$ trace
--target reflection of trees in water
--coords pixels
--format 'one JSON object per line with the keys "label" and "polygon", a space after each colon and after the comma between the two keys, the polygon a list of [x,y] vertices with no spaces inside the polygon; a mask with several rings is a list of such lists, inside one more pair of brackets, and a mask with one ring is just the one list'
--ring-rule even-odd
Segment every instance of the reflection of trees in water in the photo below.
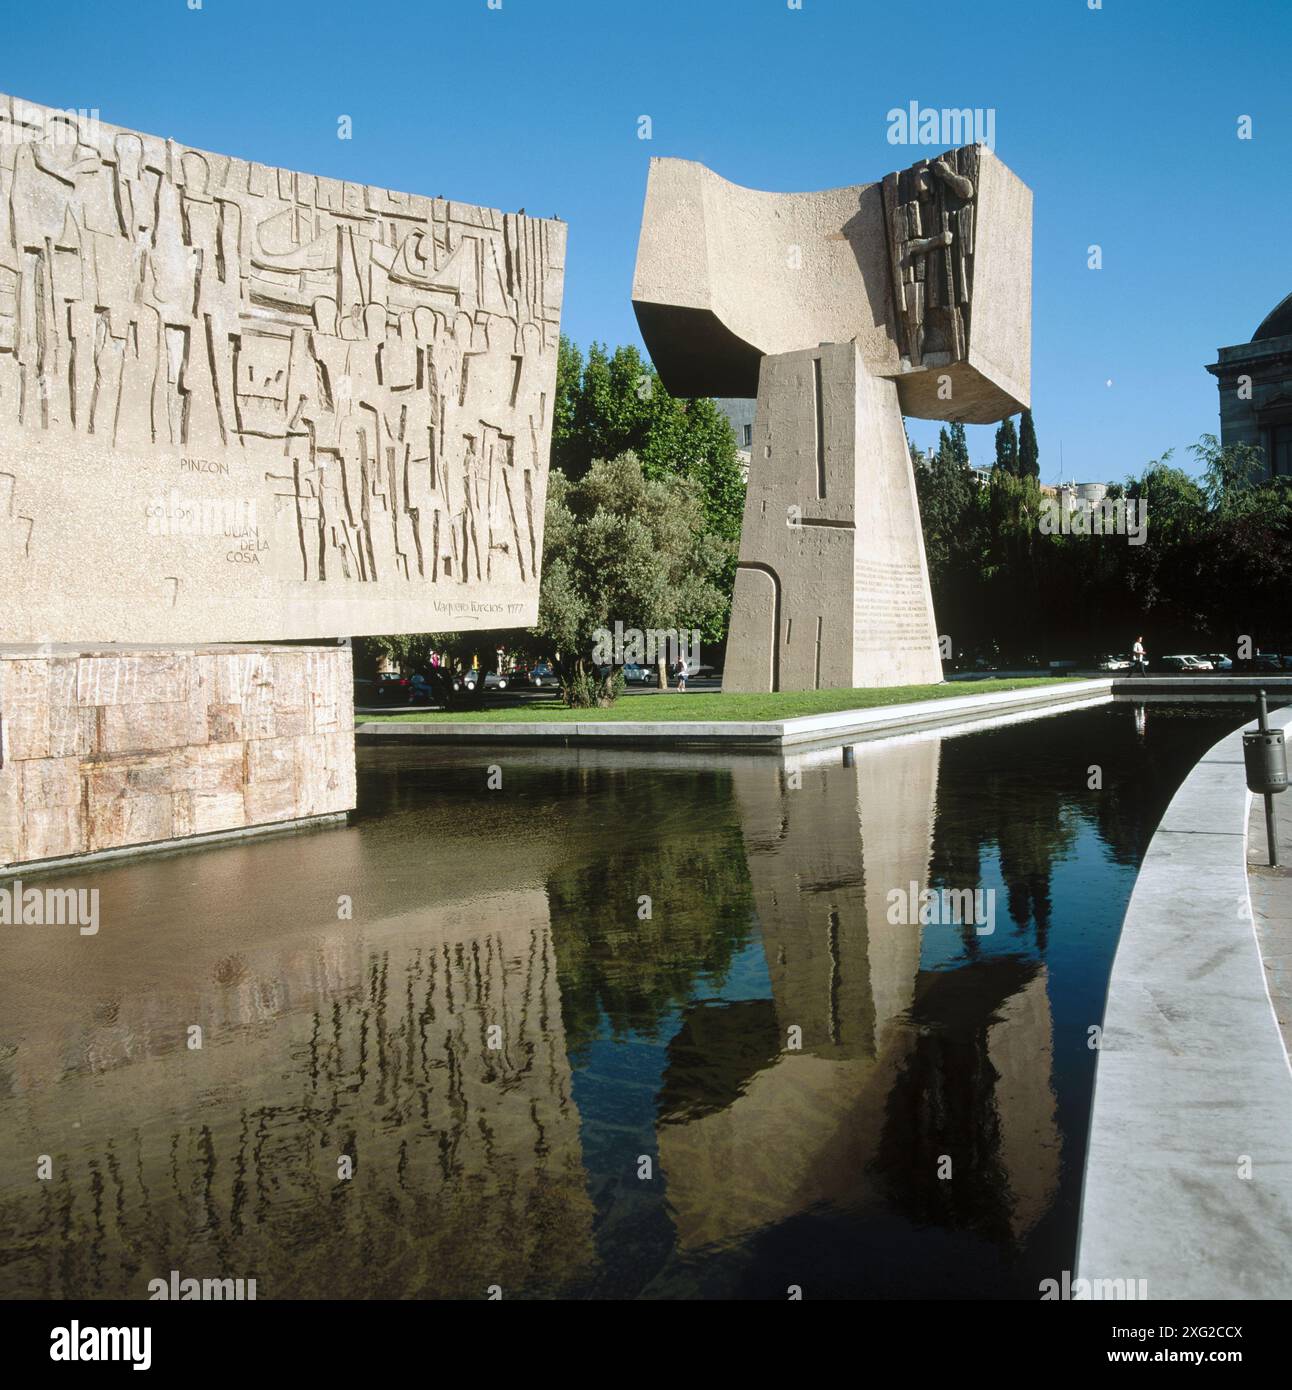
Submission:
{"label": "reflection of trees in water", "polygon": [[[1218,722],[1226,717],[1221,706],[1203,712],[1159,706],[1149,710],[1145,737],[1135,733],[1132,707],[1121,705],[1065,715],[1062,722],[1045,719],[944,741],[930,880],[934,886],[963,887],[980,883],[982,858],[995,848],[1005,885],[1008,917],[1020,932],[1035,923],[1038,947],[1044,951],[1052,914],[1051,877],[1055,861],[1069,856],[1082,823],[1094,828],[1115,863],[1137,867],[1183,773],[1220,736]],[[1091,764],[1101,767],[1102,789],[1088,787]],[[976,954],[978,943],[971,929],[964,934],[967,954]]]}
{"label": "reflection of trees in water", "polygon": [[[908,1051],[887,1099],[882,1133],[873,1169],[883,1182],[890,1204],[918,1225],[970,1231],[1002,1247],[1019,1243],[1048,1208],[1058,1181],[1058,1145],[1049,1062],[1051,1040],[1042,966],[1010,957],[975,962],[949,971],[920,973],[910,1014],[911,1034]],[[944,1159],[951,1160],[950,1176],[941,1171]]]}
{"label": "reflection of trees in water", "polygon": [[[566,1036],[572,1058],[609,1027],[617,1037],[634,1030],[652,1034],[666,1014],[691,1002],[702,977],[723,981],[736,954],[749,942],[753,925],[753,905],[738,812],[727,772],[678,770],[665,777],[633,778],[630,771],[599,771],[597,809],[608,835],[595,844],[595,854],[572,859],[549,873],[547,888]],[[638,918],[638,899],[643,894],[652,898],[650,919]]]}

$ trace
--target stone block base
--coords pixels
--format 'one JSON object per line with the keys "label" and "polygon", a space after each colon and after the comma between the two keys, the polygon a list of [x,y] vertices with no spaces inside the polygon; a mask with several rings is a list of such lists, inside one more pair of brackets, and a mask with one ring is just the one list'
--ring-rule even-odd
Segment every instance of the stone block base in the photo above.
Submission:
{"label": "stone block base", "polygon": [[0,868],[341,813],[355,806],[352,661],[349,646],[238,646],[78,649],[58,647],[0,649]]}

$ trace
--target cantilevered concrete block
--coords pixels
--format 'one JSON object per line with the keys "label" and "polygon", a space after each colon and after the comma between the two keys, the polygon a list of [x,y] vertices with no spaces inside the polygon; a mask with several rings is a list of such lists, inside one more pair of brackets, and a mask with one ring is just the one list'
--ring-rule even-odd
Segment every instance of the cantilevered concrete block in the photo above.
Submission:
{"label": "cantilevered concrete block", "polygon": [[728,690],[793,689],[937,681],[940,665],[903,414],[979,424],[1000,420],[1030,404],[1031,193],[988,149],[971,145],[866,185],[802,194],[775,194],[740,188],[693,161],[652,160],[634,284],[634,305],[647,346],[666,387],[676,395],[758,396],[748,494],[725,678]]}

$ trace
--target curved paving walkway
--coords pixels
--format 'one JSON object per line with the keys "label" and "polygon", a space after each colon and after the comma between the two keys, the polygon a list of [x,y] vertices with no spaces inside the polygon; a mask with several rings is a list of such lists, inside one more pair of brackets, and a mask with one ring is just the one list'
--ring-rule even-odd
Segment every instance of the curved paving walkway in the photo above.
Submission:
{"label": "curved paving walkway", "polygon": [[[1076,1272],[1081,1279],[1146,1279],[1149,1299],[1292,1297],[1292,1071],[1275,1016],[1254,924],[1247,863],[1249,808],[1239,731],[1217,743],[1194,768],[1171,803],[1140,867],[1112,969],[1093,1102]],[[1292,725],[1292,710],[1270,715],[1273,726]],[[1292,819],[1292,795],[1284,795],[1279,810]],[[1245,1157],[1252,1176],[1239,1176]]]}

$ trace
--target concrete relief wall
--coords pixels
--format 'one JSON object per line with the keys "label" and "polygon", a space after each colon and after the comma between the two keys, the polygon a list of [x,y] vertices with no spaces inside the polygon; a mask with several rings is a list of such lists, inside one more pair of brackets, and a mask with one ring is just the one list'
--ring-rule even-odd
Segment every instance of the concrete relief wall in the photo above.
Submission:
{"label": "concrete relief wall", "polygon": [[249,641],[521,625],[535,621],[564,260],[565,224],[303,174],[209,153],[0,96],[0,593],[0,643]]}

